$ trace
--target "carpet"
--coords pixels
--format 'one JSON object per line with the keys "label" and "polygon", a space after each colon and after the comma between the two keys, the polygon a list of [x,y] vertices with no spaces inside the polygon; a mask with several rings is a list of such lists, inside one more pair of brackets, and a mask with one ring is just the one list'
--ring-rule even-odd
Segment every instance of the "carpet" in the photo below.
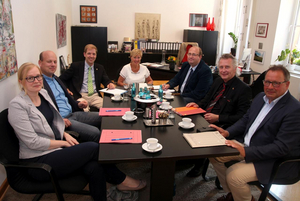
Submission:
{"label": "carpet", "polygon": [[[174,197],[173,196],[173,201],[214,201],[218,198],[225,194],[225,192],[216,188],[214,180],[208,181],[204,181],[201,176],[194,178],[190,178],[185,176],[188,171],[192,168],[192,164],[187,163],[183,163],[178,165],[176,169],[175,181],[176,187],[176,193]],[[138,200],[143,201],[149,201],[150,184],[150,180],[151,164],[148,162],[138,162],[136,163],[126,163],[118,164],[119,169],[128,175],[134,178],[145,179],[148,184],[146,188],[140,191],[133,192],[135,193],[131,195],[134,199],[138,195]],[[4,196],[2,201],[10,201],[15,200],[30,201],[35,195],[30,195],[20,194],[9,188]],[[90,201],[94,200],[89,196],[81,195],[75,195],[65,194],[64,196],[66,201],[70,200],[83,201]],[[254,186],[251,186],[251,190],[252,194],[257,201],[261,191]],[[56,200],[55,194],[46,194],[42,197],[41,201],[45,201]],[[215,177],[216,175],[211,164],[210,165],[206,175],[210,177]],[[121,192],[114,192],[115,186],[108,185],[108,192],[112,192],[119,195],[113,195],[119,198]],[[128,192],[123,193],[128,195]]]}

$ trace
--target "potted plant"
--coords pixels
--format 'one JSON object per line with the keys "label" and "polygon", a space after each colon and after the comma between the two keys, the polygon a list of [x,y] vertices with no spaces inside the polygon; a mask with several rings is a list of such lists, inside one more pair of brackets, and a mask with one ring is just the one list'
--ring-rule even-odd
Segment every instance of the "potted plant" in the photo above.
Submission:
{"label": "potted plant", "polygon": [[[300,51],[296,50],[298,49],[294,49],[291,51],[288,49],[284,49],[286,50],[282,50],[280,55],[278,55],[277,59],[274,61],[282,61],[286,62],[289,61],[289,64],[282,64],[284,65],[288,66],[287,67],[290,71],[294,70],[295,66],[296,65],[292,65],[294,64],[299,65],[300,63],[300,58],[299,60],[300,55]],[[290,56],[289,59],[288,58],[287,60],[288,56]]]}
{"label": "potted plant", "polygon": [[233,32],[229,32],[228,34],[233,40],[234,44],[234,48],[231,48],[231,53],[234,57],[236,55],[236,51],[238,40],[238,39],[234,33]]}
{"label": "potted plant", "polygon": [[167,63],[169,63],[169,66],[170,70],[174,70],[175,69],[176,57],[174,56],[169,56],[167,60]]}

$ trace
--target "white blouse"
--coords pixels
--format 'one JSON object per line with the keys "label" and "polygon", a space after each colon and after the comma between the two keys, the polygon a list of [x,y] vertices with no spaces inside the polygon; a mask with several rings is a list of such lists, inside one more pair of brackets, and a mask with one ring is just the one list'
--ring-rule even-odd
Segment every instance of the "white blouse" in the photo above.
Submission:
{"label": "white blouse", "polygon": [[138,72],[133,72],[131,68],[130,64],[128,64],[124,66],[120,72],[120,76],[121,76],[125,79],[124,83],[125,82],[129,84],[136,83],[144,83],[146,82],[146,78],[150,76],[150,72],[146,66],[140,64],[140,68]]}

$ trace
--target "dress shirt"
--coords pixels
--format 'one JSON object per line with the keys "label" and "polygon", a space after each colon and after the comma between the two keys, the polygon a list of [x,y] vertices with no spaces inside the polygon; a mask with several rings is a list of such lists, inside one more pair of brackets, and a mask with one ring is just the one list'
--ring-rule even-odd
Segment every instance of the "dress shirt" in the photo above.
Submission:
{"label": "dress shirt", "polygon": [[269,100],[266,96],[266,94],[263,98],[265,103],[258,115],[250,127],[244,138],[244,142],[245,146],[249,146],[250,144],[251,137],[252,137],[258,127],[267,115],[279,100],[286,94],[288,90],[283,94],[283,95],[274,100],[270,103],[269,104]]}
{"label": "dress shirt", "polygon": [[[90,67],[85,60],[84,73],[84,74],[82,86],[80,92],[81,93],[88,93],[88,75],[89,67]],[[91,67],[92,80],[94,91],[95,93],[96,91],[95,81],[94,70],[94,63]]]}
{"label": "dress shirt", "polygon": [[188,80],[186,79],[188,79],[191,72],[191,68],[193,70],[193,74],[198,66],[198,63],[195,67],[191,67],[190,65],[190,67],[184,81],[180,89],[181,93],[183,93],[185,86]]}
{"label": "dress shirt", "polygon": [[48,84],[52,91],[56,101],[60,114],[63,118],[64,118],[70,114],[71,112],[72,114],[72,108],[68,101],[68,99],[65,94],[62,88],[58,82],[53,78],[55,77],[49,77],[45,75],[43,75]]}

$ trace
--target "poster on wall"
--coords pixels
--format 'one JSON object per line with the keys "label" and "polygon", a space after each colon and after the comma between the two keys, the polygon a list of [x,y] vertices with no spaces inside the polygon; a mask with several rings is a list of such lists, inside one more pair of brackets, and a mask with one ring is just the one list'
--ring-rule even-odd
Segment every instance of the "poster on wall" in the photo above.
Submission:
{"label": "poster on wall", "polygon": [[135,39],[154,39],[159,40],[160,38],[160,30],[161,18],[161,14],[157,14],[141,13],[136,13],[135,16]]}
{"label": "poster on wall", "polygon": [[12,16],[12,12],[10,0],[4,0],[0,1],[0,55],[0,81],[1,81],[14,74],[17,72],[17,62],[15,46],[15,40],[14,33]]}
{"label": "poster on wall", "polygon": [[63,47],[66,46],[67,42],[66,44],[66,16],[60,14],[56,14],[56,34],[57,44],[57,48]]}

